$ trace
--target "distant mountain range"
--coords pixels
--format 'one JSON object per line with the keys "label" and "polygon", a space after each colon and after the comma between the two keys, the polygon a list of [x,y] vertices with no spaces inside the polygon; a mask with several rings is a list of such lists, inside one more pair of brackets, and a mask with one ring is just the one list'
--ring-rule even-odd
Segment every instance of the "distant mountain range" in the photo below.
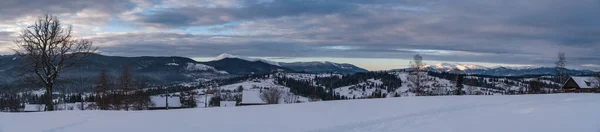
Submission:
{"label": "distant mountain range", "polygon": [[[474,74],[496,76],[512,76],[533,75],[555,75],[556,71],[554,67],[503,67],[501,66],[492,68],[478,65],[466,64],[452,63],[454,64],[448,63],[439,63],[441,64],[429,65],[425,66],[427,70],[437,72],[459,72],[469,74]],[[582,75],[597,74],[596,72],[588,70],[582,70],[566,69],[566,73],[573,75]]]}
{"label": "distant mountain range", "polygon": [[[129,66],[138,78],[154,83],[160,83],[181,82],[194,81],[198,79],[210,79],[221,76],[228,75],[228,73],[203,64],[189,58],[179,57],[150,57],[146,56],[142,57],[130,57],[108,56],[93,54],[76,66],[69,69],[60,76],[58,76],[64,80],[94,80],[100,71],[104,69],[108,71],[112,76],[116,77],[125,66]],[[0,56],[0,78],[3,84],[15,84],[12,82],[20,83],[24,77],[20,76],[16,76],[22,71],[19,69],[21,60],[19,57],[12,55],[6,55],[4,56]]]}
{"label": "distant mountain range", "polygon": [[[133,71],[136,77],[147,81],[154,84],[166,84],[184,82],[199,81],[236,76],[240,76],[254,74],[262,74],[276,72],[293,72],[316,73],[330,73],[353,74],[359,72],[367,72],[367,70],[351,64],[327,62],[296,62],[288,63],[271,61],[255,58],[244,57],[228,54],[221,54],[211,61],[205,62],[199,62],[189,58],[181,57],[152,57],[148,56],[136,57],[130,57],[108,56],[98,54],[94,54],[75,67],[70,69],[60,76],[61,80],[68,80],[64,83],[75,82],[93,82],[101,70],[105,69],[110,72],[112,76],[117,77],[124,66],[129,66]],[[529,68],[516,68],[500,67],[490,68],[477,65],[460,64],[440,63],[442,64],[428,65],[426,67],[429,71],[443,72],[458,71],[462,73],[497,76],[510,76],[555,74],[554,68],[549,67]],[[21,60],[18,56],[10,55],[0,56],[0,88],[5,87],[22,87],[31,86],[31,84],[26,84],[22,77],[18,76]],[[588,74],[597,74],[596,72],[587,70],[569,70],[566,71],[571,75]]]}
{"label": "distant mountain range", "polygon": [[[245,57],[224,53],[215,58],[215,60],[209,62],[203,63],[216,68],[224,70],[234,74],[265,73],[276,71],[293,71],[297,72],[318,73],[334,73],[351,74],[359,72],[367,72],[368,70],[361,68],[351,64],[344,63],[322,62],[291,62],[293,63],[276,62],[262,59]],[[230,65],[235,63],[235,66]],[[272,65],[270,66],[264,64],[266,64]]]}
{"label": "distant mountain range", "polygon": [[[78,82],[85,82],[89,83],[93,82],[101,70],[106,69],[112,76],[116,78],[124,66],[129,66],[133,71],[136,77],[154,84],[166,84],[184,82],[198,81],[235,76],[254,74],[262,74],[274,72],[297,72],[320,73],[335,73],[352,74],[358,72],[365,72],[366,70],[350,64],[342,64],[330,62],[310,62],[282,63],[253,58],[241,57],[229,54],[221,54],[212,61],[204,62],[198,62],[192,59],[183,57],[149,57],[151,56],[133,57],[107,56],[98,54],[94,54],[75,67],[71,68],[66,72],[60,76],[61,80],[68,80],[63,83]],[[25,83],[23,76],[19,76],[21,59],[17,56],[13,55],[4,55],[0,57],[0,87],[29,87],[33,85]]]}

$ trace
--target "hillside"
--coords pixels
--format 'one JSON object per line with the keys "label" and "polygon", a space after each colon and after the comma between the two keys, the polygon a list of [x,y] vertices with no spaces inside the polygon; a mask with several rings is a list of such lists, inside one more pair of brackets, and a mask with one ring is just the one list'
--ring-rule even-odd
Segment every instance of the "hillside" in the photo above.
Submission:
{"label": "hillside", "polygon": [[468,132],[528,132],[532,131],[543,132],[597,132],[600,128],[597,124],[600,118],[600,114],[593,114],[600,110],[600,106],[595,104],[600,101],[600,94],[549,94],[544,95],[486,96],[450,96],[428,97],[410,97],[338,101],[328,101],[296,104],[216,108],[203,108],[160,111],[66,111],[31,113],[0,113],[0,131],[8,132],[19,131],[25,132],[44,131],[79,132],[83,131],[92,132],[125,131],[156,132],[172,131],[183,132],[209,131],[218,132],[234,132],[249,131],[272,132],[344,132],[348,131],[375,132],[396,132],[400,131],[421,132],[455,131]]}
{"label": "hillside", "polygon": [[226,58],[228,57],[212,61],[204,62],[200,62],[202,63],[220,70],[223,70],[231,74],[239,75],[258,74],[262,74],[281,71],[286,71],[290,72],[294,70],[287,68],[261,61],[249,61],[244,59],[234,58]]}
{"label": "hillside", "polygon": [[[148,81],[148,82],[154,84],[170,84],[182,82],[190,82],[199,80],[210,79],[229,76],[228,73],[197,62],[189,58],[181,57],[149,57],[151,56],[132,57],[108,56],[97,54],[93,54],[85,59],[79,64],[69,69],[61,75],[61,83],[65,84],[76,83],[89,83],[93,82],[100,71],[104,69],[106,70],[114,77],[119,75],[124,66],[129,66],[132,70],[137,79]],[[12,88],[22,85],[26,85],[21,80],[25,77],[18,76],[21,71],[20,67],[21,59],[13,55],[8,55],[4,56],[0,56],[0,77],[2,86]],[[80,88],[85,91],[89,91],[89,88]]]}

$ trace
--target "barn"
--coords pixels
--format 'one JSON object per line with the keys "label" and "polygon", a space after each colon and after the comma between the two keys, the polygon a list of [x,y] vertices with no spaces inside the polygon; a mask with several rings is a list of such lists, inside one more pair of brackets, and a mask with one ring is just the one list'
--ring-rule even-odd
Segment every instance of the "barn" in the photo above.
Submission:
{"label": "barn", "polygon": [[565,92],[584,92],[589,93],[596,92],[600,92],[600,82],[599,78],[595,77],[572,76],[571,76],[565,83],[563,86],[564,93]]}

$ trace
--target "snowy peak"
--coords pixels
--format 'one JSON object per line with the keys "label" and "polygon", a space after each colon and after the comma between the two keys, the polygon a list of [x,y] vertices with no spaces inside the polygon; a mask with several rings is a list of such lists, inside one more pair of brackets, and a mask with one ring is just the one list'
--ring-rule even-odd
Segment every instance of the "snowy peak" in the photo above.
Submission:
{"label": "snowy peak", "polygon": [[252,58],[240,56],[235,55],[226,53],[222,53],[224,54],[221,54],[214,59],[216,61],[221,60],[227,58],[232,58],[241,59],[243,60],[255,62],[258,61],[273,65],[277,66],[281,66],[280,65],[278,62],[270,61],[262,59],[256,58]]}
{"label": "snowy peak", "polygon": [[490,69],[488,68],[483,66],[471,64],[466,64],[452,63],[454,64],[448,63],[440,63],[438,64],[430,65],[426,65],[425,67],[430,69],[434,69],[442,71],[449,71],[458,70],[462,71],[476,69]]}
{"label": "snowy peak", "polygon": [[240,57],[231,54],[225,53],[223,53],[219,55],[213,60],[221,60],[227,58],[238,58]]}
{"label": "snowy peak", "polygon": [[368,71],[364,69],[351,64],[341,63],[337,63],[326,61],[315,61],[311,62],[299,62],[285,63],[281,63],[283,67],[286,67],[292,69],[296,71],[301,71],[311,73],[327,73],[331,72],[336,73],[351,74],[359,72],[366,72]]}

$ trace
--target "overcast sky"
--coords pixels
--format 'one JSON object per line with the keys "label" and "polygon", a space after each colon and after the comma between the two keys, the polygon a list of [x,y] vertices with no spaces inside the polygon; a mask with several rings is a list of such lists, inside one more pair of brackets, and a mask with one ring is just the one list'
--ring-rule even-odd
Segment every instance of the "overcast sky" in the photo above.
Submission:
{"label": "overcast sky", "polygon": [[600,0],[129,0],[2,0],[0,7],[0,54],[11,54],[9,47],[19,30],[31,23],[39,16],[45,13],[57,15],[63,23],[71,25],[79,38],[92,40],[100,49],[102,54],[125,56],[182,56],[205,60],[223,53],[260,57],[283,61],[305,61],[310,60],[342,62],[352,63],[373,70],[389,69],[406,67],[407,59],[418,53],[424,56],[426,62],[430,64],[440,62],[474,63],[488,66],[501,65],[516,66],[520,65],[543,66],[551,66],[555,61],[558,52],[566,52],[569,68],[600,70]]}

